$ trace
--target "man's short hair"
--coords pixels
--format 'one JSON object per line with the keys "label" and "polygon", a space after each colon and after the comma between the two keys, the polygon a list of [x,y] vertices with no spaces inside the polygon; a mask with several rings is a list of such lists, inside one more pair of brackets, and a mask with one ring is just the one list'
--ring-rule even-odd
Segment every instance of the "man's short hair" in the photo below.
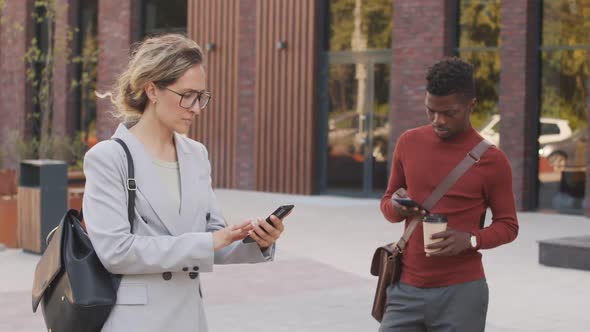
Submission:
{"label": "man's short hair", "polygon": [[443,59],[432,66],[429,70],[427,76],[427,90],[431,95],[440,96],[446,96],[454,94],[459,94],[468,99],[475,97],[475,90],[474,69],[473,65],[466,61],[456,57],[450,57]]}

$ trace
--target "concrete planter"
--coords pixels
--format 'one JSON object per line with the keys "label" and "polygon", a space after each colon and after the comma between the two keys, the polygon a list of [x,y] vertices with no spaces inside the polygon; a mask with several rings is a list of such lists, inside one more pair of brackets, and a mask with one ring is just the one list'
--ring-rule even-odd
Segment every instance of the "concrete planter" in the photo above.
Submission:
{"label": "concrete planter", "polygon": [[69,188],[83,188],[85,184],[85,176],[83,171],[81,170],[69,170],[68,173],[67,177],[68,185]]}
{"label": "concrete planter", "polygon": [[69,187],[68,190],[68,209],[73,209],[80,210],[82,206],[83,194],[83,188],[75,188]]}
{"label": "concrete planter", "polygon": [[4,196],[0,198],[0,242],[10,248],[19,248],[18,242],[17,231],[18,220],[17,213],[17,200],[16,196]]}
{"label": "concrete planter", "polygon": [[[16,196],[0,196],[0,244],[2,244],[9,248],[20,248],[18,241],[18,201]],[[68,191],[68,208],[79,210],[82,206],[83,188],[70,188]]]}
{"label": "concrete planter", "polygon": [[579,236],[575,237],[569,237],[550,239],[539,241],[539,263],[547,266],[590,271],[590,236]]}
{"label": "concrete planter", "polygon": [[16,195],[17,190],[16,181],[16,170],[8,169],[0,169],[0,196],[10,195],[12,196]]}

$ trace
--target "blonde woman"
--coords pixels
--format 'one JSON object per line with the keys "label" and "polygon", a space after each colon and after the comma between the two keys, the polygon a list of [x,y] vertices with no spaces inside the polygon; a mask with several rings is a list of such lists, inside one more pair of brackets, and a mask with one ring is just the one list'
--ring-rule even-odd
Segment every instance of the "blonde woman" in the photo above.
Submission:
{"label": "blonde woman", "polygon": [[[200,290],[199,273],[211,272],[214,264],[266,262],[273,259],[275,242],[284,230],[282,220],[272,216],[273,226],[260,219],[226,227],[211,187],[210,166],[206,148],[201,144],[184,136],[193,122],[206,107],[212,95],[206,89],[206,76],[201,49],[195,42],[181,35],[172,34],[147,39],[138,46],[112,92],[112,99],[119,117],[123,120],[113,136],[125,142],[131,153],[135,167],[136,198],[132,233],[128,221],[127,198],[127,160],[123,147],[113,140],[101,141],[87,153],[84,162],[86,183],[83,207],[89,236],[101,261],[110,272],[123,276],[117,295],[117,302],[102,331],[207,331],[207,326]],[[242,242],[248,235],[256,241],[249,243]]]}

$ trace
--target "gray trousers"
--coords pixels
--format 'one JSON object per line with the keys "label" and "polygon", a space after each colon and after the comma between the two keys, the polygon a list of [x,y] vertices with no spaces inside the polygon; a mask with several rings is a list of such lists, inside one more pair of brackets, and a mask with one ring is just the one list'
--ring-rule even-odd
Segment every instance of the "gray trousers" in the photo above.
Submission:
{"label": "gray trousers", "polygon": [[384,332],[477,332],[484,331],[488,304],[488,287],[485,279],[446,287],[434,288],[417,288],[400,282],[387,288],[387,301],[386,310],[379,331]]}

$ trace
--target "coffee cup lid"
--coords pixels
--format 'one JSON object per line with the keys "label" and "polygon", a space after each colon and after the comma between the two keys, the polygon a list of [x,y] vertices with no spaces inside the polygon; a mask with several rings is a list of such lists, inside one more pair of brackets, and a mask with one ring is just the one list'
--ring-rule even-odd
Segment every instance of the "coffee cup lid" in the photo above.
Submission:
{"label": "coffee cup lid", "polygon": [[423,219],[423,222],[436,223],[447,223],[448,221],[446,216],[445,215],[435,214],[428,214],[430,215],[426,215]]}

